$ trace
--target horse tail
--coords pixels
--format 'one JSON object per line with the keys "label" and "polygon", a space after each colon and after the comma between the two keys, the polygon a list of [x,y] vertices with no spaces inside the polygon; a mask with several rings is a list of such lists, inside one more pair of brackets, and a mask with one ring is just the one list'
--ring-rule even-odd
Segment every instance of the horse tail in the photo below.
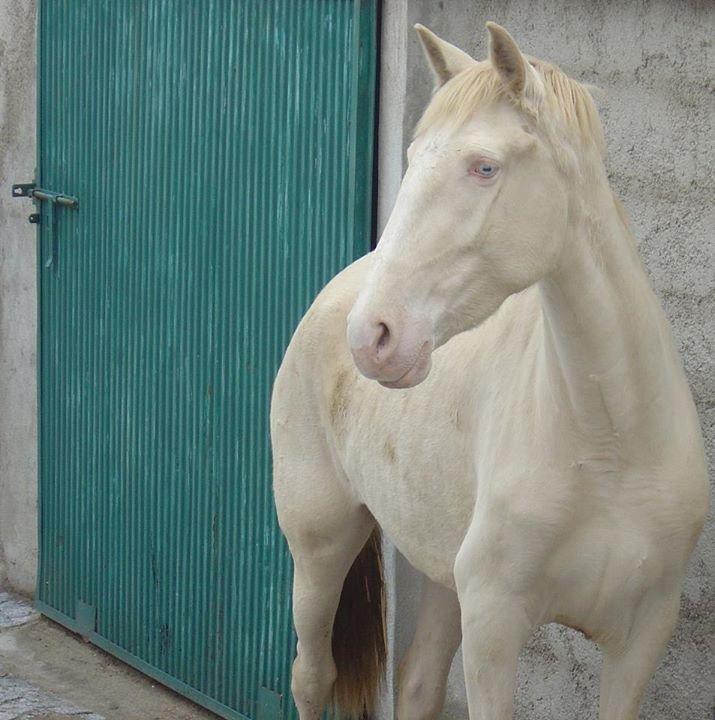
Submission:
{"label": "horse tail", "polygon": [[380,530],[376,528],[355,560],[345,579],[338,608],[334,622],[332,640],[332,651],[337,670],[333,699],[343,718],[359,720],[369,720],[374,714],[378,693],[385,670],[387,651],[386,639],[385,596]]}

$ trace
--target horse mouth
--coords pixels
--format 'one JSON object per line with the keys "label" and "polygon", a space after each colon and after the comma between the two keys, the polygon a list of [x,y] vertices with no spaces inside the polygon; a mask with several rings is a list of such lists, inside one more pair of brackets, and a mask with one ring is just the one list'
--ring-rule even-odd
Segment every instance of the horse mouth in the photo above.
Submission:
{"label": "horse mouth", "polygon": [[431,342],[426,342],[421,348],[419,353],[414,363],[407,369],[405,373],[395,380],[378,380],[379,384],[384,387],[390,389],[405,389],[413,387],[421,383],[429,374],[431,367]]}

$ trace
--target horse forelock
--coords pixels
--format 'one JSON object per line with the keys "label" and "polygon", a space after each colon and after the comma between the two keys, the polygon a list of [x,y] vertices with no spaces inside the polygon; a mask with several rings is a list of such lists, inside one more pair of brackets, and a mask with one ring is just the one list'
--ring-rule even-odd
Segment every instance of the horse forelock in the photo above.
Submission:
{"label": "horse forelock", "polygon": [[[555,65],[541,60],[529,59],[542,82],[544,90],[541,106],[535,108],[524,105],[523,109],[533,116],[538,125],[545,131],[545,135],[553,143],[567,141],[575,152],[580,148],[595,151],[601,158],[604,152],[604,134],[598,111],[588,89],[579,82],[571,78]],[[479,107],[505,99],[516,101],[509,94],[495,69],[489,61],[482,61],[456,75],[436,92],[415,129],[415,137],[433,127],[447,125],[459,127],[468,121]]]}

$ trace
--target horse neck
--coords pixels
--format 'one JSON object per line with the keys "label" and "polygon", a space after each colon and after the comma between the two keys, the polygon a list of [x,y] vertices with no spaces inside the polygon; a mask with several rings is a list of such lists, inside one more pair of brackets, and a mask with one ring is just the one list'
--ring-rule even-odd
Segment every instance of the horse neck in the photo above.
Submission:
{"label": "horse neck", "polygon": [[558,267],[539,283],[543,314],[543,353],[549,394],[560,393],[581,427],[588,432],[613,437],[635,430],[642,433],[649,426],[662,428],[663,410],[671,401],[682,374],[665,317],[651,288],[621,210],[603,173],[596,183],[572,203],[571,218],[572,237],[568,238]]}

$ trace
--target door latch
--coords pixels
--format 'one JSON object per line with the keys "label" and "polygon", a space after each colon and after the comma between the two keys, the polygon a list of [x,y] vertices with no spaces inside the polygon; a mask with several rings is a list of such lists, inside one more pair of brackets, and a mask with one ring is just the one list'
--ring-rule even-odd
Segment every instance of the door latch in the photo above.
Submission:
{"label": "door latch", "polygon": [[[78,209],[79,205],[78,199],[72,196],[37,187],[35,183],[21,183],[12,185],[12,196],[16,198],[26,197],[32,199],[35,203],[48,202],[49,218],[49,239],[50,253],[44,265],[49,268],[54,264],[56,252],[55,227],[56,206],[66,207],[70,209]],[[39,224],[41,220],[41,213],[33,213],[28,217],[29,223]]]}
{"label": "door latch", "polygon": [[26,197],[38,201],[46,201],[64,206],[73,209],[78,209],[79,205],[79,200],[75,197],[37,187],[34,183],[21,183],[12,185],[12,196],[17,198],[22,197]]}

